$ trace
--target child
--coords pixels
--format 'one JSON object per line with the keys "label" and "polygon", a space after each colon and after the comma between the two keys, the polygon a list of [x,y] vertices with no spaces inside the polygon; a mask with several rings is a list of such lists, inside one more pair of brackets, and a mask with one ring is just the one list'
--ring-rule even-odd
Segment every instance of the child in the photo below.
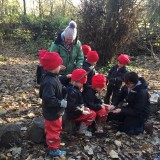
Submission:
{"label": "child", "polygon": [[43,115],[45,119],[45,123],[46,141],[47,144],[49,149],[49,154],[52,156],[65,156],[67,151],[63,151],[59,150],[60,142],[60,138],[59,136],[62,129],[62,116],[66,107],[67,107],[67,103],[68,102],[63,99],[62,90],[62,86],[58,77],[58,74],[60,70],[60,66],[62,63],[62,59],[57,52],[46,52],[42,59],[41,59],[44,70],[46,71],[42,78],[42,80],[40,86],[40,98],[42,98],[42,105]]}
{"label": "child", "polygon": [[128,55],[124,54],[120,54],[122,55],[118,56],[117,61],[118,64],[114,66],[111,68],[107,77],[107,78],[109,82],[107,86],[107,90],[106,95],[104,99],[104,101],[106,104],[110,104],[110,97],[112,94],[112,97],[111,102],[113,103],[117,93],[118,93],[120,88],[122,85],[123,80],[124,76],[127,71],[126,69],[126,65],[130,63],[130,59]]}
{"label": "child", "polygon": [[123,123],[118,127],[118,129],[119,131],[124,132],[131,135],[136,135],[143,132],[144,130],[144,124],[148,117],[149,117],[150,111],[149,93],[147,92],[145,84],[144,85],[142,81],[140,81],[138,76],[137,73],[133,72],[130,72],[126,73],[124,78],[125,86],[123,86],[121,90],[113,104],[114,106],[118,106],[119,103],[125,100],[125,104],[127,105],[121,107],[121,108],[118,107],[108,114],[108,120],[117,120],[121,122]]}
{"label": "child", "polygon": [[83,69],[75,69],[72,73],[71,80],[71,84],[67,89],[68,96],[67,97],[67,109],[66,111],[68,119],[73,120],[76,122],[81,122],[79,130],[80,135],[81,134],[85,134],[86,136],[90,136],[92,135],[91,132],[87,131],[88,126],[92,124],[95,119],[96,115],[96,113],[85,106],[84,106],[82,94],[83,84],[85,84],[87,80],[86,71]]}
{"label": "child", "polygon": [[83,93],[83,97],[85,105],[86,106],[92,110],[94,110],[96,113],[96,123],[97,133],[103,133],[103,128],[105,124],[105,122],[107,118],[108,110],[112,108],[111,107],[106,105],[107,104],[103,104],[101,98],[96,94],[101,94],[102,90],[106,87],[106,78],[101,74],[97,74],[92,77],[92,86],[85,86]]}
{"label": "child", "polygon": [[[37,73],[36,71],[37,80],[37,84],[40,84],[41,83],[41,79],[43,75],[44,73],[45,75],[45,71],[42,64],[42,59],[45,54],[47,51],[48,50],[40,50],[38,54],[39,55],[39,59],[40,63],[37,67]],[[69,84],[71,76],[71,74],[66,74],[68,75],[60,75],[58,76],[61,82],[64,86],[67,86]],[[63,70],[63,66],[61,64],[60,69],[61,70]]]}
{"label": "child", "polygon": [[37,80],[37,84],[40,84],[41,80],[41,78],[44,72],[41,59],[42,59],[42,58],[45,54],[47,51],[42,49],[43,50],[40,50],[38,54],[40,63],[37,67],[36,74]]}
{"label": "child", "polygon": [[91,52],[91,47],[87,45],[82,45],[82,51],[84,55],[84,63],[86,61],[87,55],[90,50]]}
{"label": "child", "polygon": [[97,52],[95,51],[89,51],[87,55],[87,59],[86,60],[83,64],[83,69],[87,71],[88,75],[87,73],[87,80],[86,85],[91,85],[92,81],[91,83],[92,80],[93,75],[94,76],[96,72],[94,68],[96,64],[99,59],[99,56]]}

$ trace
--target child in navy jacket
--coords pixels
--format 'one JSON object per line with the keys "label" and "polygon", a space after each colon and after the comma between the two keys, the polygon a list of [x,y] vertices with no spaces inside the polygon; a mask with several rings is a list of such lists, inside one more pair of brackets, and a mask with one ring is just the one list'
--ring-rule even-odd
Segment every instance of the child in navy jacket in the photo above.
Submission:
{"label": "child in navy jacket", "polygon": [[150,109],[149,94],[146,89],[146,88],[145,84],[141,81],[140,81],[138,76],[137,73],[133,72],[130,72],[126,73],[124,78],[125,86],[123,86],[121,90],[117,96],[115,101],[114,101],[113,105],[117,107],[119,103],[123,101],[125,105],[126,106],[119,107],[110,112],[108,116],[108,120],[116,120],[120,122],[122,122],[123,123],[119,125],[118,130],[126,133],[132,135],[136,135],[143,132],[144,130],[144,124],[145,122],[148,118],[150,113]]}
{"label": "child in navy jacket", "polygon": [[88,45],[84,44],[83,46],[82,44],[82,50],[84,57],[84,63],[86,61],[88,52],[92,51],[91,50],[91,47]]}
{"label": "child in navy jacket", "polygon": [[97,133],[103,133],[103,129],[106,121],[108,112],[111,108],[111,106],[107,105],[102,102],[101,97],[100,95],[102,91],[106,86],[106,78],[101,74],[96,74],[98,75],[94,75],[92,79],[92,85],[88,85],[84,87],[83,93],[83,97],[85,106],[86,106],[92,110],[94,110],[96,113],[96,125]]}
{"label": "child in navy jacket", "polygon": [[109,83],[108,83],[107,87],[107,91],[105,96],[104,101],[106,104],[110,104],[110,98],[112,95],[111,104],[113,103],[115,98],[116,98],[116,94],[118,93],[120,88],[121,88],[125,73],[127,72],[126,67],[126,65],[130,63],[130,61],[129,56],[125,54],[121,54],[117,59],[118,64],[112,67],[109,72],[107,78]]}
{"label": "child in navy jacket", "polygon": [[92,78],[95,74],[96,73],[95,68],[94,68],[96,64],[99,59],[99,56],[97,52],[95,51],[89,51],[87,55],[87,59],[86,60],[83,64],[83,69],[87,71],[88,75],[87,73],[87,81],[85,85],[91,85]]}
{"label": "child in navy jacket", "polygon": [[71,83],[71,85],[67,87],[67,94],[68,92],[67,101],[67,107],[66,111],[68,119],[73,120],[76,122],[81,122],[79,130],[79,133],[84,134],[87,136],[91,136],[93,134],[87,130],[88,126],[92,124],[95,119],[96,115],[96,113],[92,110],[91,110],[84,105],[82,94],[83,84],[85,84],[87,80],[86,71],[83,69],[77,69],[72,72]]}
{"label": "child in navy jacket", "polygon": [[[40,50],[38,54],[40,63],[37,67],[36,75],[37,79],[37,84],[40,84],[41,82],[41,80],[46,71],[44,70],[42,62],[42,58],[44,57],[45,53],[49,52],[46,50],[42,50],[44,49]],[[69,83],[70,82],[71,74],[66,74],[68,75],[60,75],[58,76],[62,84],[62,85],[67,86]],[[62,64],[60,67],[60,70],[62,70]]]}
{"label": "child in navy jacket", "polygon": [[42,105],[43,115],[45,119],[45,123],[46,141],[47,144],[49,149],[49,154],[52,156],[65,156],[67,151],[63,151],[59,150],[60,142],[60,138],[59,136],[62,129],[62,116],[66,107],[67,107],[67,101],[63,99],[62,90],[62,85],[58,77],[58,74],[60,70],[60,66],[62,63],[62,58],[55,52],[46,52],[44,56],[42,57],[41,61],[45,72],[42,78],[42,80],[40,86],[40,98],[42,98]]}

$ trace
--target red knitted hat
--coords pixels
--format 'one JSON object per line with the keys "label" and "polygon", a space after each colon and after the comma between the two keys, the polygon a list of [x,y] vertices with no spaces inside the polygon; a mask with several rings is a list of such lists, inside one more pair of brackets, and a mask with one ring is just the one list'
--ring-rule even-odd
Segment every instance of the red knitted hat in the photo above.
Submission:
{"label": "red knitted hat", "polygon": [[87,55],[87,61],[90,62],[97,62],[99,60],[99,56],[97,52],[95,51],[89,51]]}
{"label": "red knitted hat", "polygon": [[130,57],[128,55],[124,54],[120,54],[120,56],[118,56],[117,61],[118,61],[122,64],[125,65],[130,64]]}
{"label": "red knitted hat", "polygon": [[85,84],[87,80],[87,72],[83,69],[75,69],[72,73],[71,80],[79,82],[83,84]]}
{"label": "red knitted hat", "polygon": [[40,63],[42,66],[42,61],[41,60],[43,56],[44,56],[47,51],[48,50],[42,50],[44,49],[40,50],[38,54]]}
{"label": "red knitted hat", "polygon": [[46,52],[45,54],[41,59],[42,65],[45,71],[46,70],[51,71],[55,69],[62,64],[63,60],[62,59],[57,52]]}
{"label": "red knitted hat", "polygon": [[106,78],[101,74],[96,74],[98,75],[94,75],[92,78],[92,87],[97,88],[105,88],[106,84]]}
{"label": "red knitted hat", "polygon": [[90,50],[91,52],[91,47],[87,45],[82,45],[82,50],[84,55],[86,56],[87,55]]}

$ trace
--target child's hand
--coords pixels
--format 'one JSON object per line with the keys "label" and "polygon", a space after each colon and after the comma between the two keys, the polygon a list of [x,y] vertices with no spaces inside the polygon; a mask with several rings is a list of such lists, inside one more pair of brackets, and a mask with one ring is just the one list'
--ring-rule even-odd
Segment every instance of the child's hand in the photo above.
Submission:
{"label": "child's hand", "polygon": [[65,70],[67,68],[63,65],[60,65],[60,70]]}
{"label": "child's hand", "polygon": [[86,111],[90,111],[91,110],[87,107],[84,107],[85,112]]}
{"label": "child's hand", "polygon": [[62,108],[66,108],[67,106],[67,101],[63,99],[61,101],[61,106]]}
{"label": "child's hand", "polygon": [[91,113],[90,112],[85,110],[83,111],[83,115],[87,115]]}
{"label": "child's hand", "polygon": [[66,74],[67,78],[71,78],[72,74],[67,74],[67,76]]}
{"label": "child's hand", "polygon": [[113,105],[109,105],[107,106],[109,111],[111,111],[115,109],[115,106]]}
{"label": "child's hand", "polygon": [[121,109],[119,108],[116,109],[111,111],[113,113],[120,113],[121,111]]}

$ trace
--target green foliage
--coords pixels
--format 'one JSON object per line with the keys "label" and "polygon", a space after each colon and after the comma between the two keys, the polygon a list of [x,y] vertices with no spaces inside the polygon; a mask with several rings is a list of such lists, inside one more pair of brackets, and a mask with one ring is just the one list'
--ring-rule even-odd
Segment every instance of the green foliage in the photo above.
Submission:
{"label": "green foliage", "polygon": [[16,39],[18,43],[27,41],[28,42],[31,38],[32,40],[32,34],[30,30],[24,29],[18,29],[20,28],[13,30],[13,33],[12,38]]}
{"label": "green foliage", "polygon": [[108,72],[111,68],[111,67],[115,65],[115,62],[111,62],[113,63],[108,63],[108,64],[104,66],[98,67],[97,68],[98,73],[100,73],[106,75],[108,74]]}
{"label": "green foliage", "polygon": [[23,16],[25,15],[18,15],[16,14],[12,16],[7,16],[3,19],[3,23],[0,24],[0,25],[3,29],[4,30],[0,29],[1,37],[5,38],[9,39],[8,38],[12,39],[15,43],[15,44],[23,46],[23,47],[26,52],[33,53],[37,53],[38,50],[42,48],[45,49],[49,49],[50,45],[51,45],[51,41],[53,41],[59,32],[63,31],[67,24],[68,24],[69,18],[70,17],[64,17],[60,16],[54,17],[54,19],[49,16],[46,16],[42,18],[31,15]]}
{"label": "green foliage", "polygon": [[40,49],[50,50],[49,49],[52,41],[48,39],[46,39],[42,37],[40,39],[39,37],[36,41],[32,40],[29,41],[22,44],[21,45],[25,51],[26,52],[30,54],[37,54]]}

